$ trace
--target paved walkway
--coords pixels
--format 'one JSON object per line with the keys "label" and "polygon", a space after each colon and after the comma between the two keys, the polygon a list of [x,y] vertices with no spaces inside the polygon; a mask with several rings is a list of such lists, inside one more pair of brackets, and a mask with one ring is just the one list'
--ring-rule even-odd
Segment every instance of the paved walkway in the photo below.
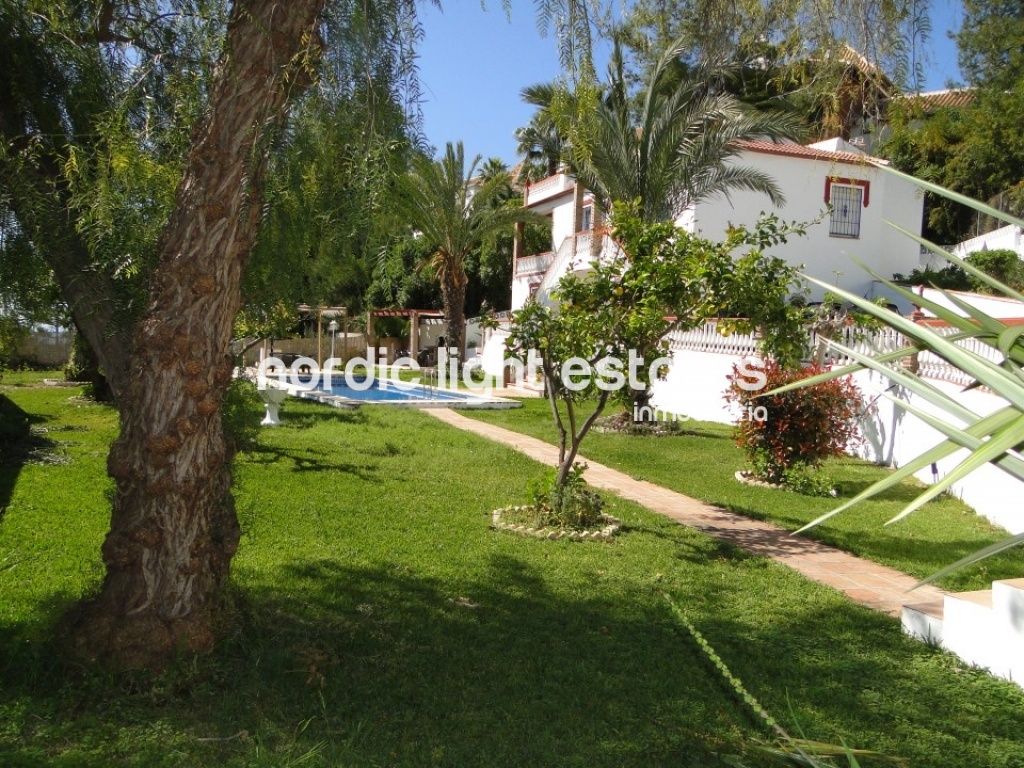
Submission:
{"label": "paved walkway", "polygon": [[[858,603],[898,617],[903,605],[940,601],[945,593],[937,588],[926,586],[908,592],[918,580],[903,573],[803,537],[795,537],[782,528],[738,515],[648,482],[636,480],[623,473],[580,456],[588,464],[587,481],[593,486],[612,492],[683,524],[737,545],[751,552],[768,557],[796,570],[806,577],[839,590]],[[463,416],[450,409],[431,409],[424,411],[452,426],[505,444],[544,464],[557,465],[558,448],[528,436]]]}

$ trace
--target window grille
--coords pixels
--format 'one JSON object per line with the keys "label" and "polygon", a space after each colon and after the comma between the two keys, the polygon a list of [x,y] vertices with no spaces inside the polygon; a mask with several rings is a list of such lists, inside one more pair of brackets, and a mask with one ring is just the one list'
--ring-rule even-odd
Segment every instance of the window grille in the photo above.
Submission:
{"label": "window grille", "polygon": [[860,232],[863,191],[860,186],[850,186],[832,185],[831,190],[831,201],[832,207],[830,223],[830,236],[838,237],[859,238]]}

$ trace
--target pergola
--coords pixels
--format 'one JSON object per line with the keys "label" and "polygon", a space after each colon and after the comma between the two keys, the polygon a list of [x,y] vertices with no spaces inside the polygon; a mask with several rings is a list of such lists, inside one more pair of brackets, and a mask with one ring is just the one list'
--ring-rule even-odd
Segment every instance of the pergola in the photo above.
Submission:
{"label": "pergola", "polygon": [[331,322],[341,317],[343,339],[343,359],[348,360],[348,311],[346,307],[325,307],[321,306],[313,307],[307,304],[301,304],[297,306],[297,310],[310,316],[316,313],[317,317],[317,360],[319,365],[323,366],[323,322],[325,317]]}
{"label": "pergola", "polygon": [[372,346],[376,346],[376,339],[373,332],[374,317],[397,317],[410,319],[411,330],[410,334],[410,348],[409,353],[411,358],[417,359],[419,351],[419,336],[418,331],[420,318],[444,318],[443,312],[436,310],[410,309],[377,309],[368,311],[367,328],[367,334]]}

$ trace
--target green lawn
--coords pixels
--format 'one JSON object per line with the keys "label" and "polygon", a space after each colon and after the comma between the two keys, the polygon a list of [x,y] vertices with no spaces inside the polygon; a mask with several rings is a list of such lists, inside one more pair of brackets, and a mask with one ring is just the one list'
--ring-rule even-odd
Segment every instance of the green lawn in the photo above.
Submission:
{"label": "green lawn", "polygon": [[[838,500],[744,485],[734,480],[735,471],[745,468],[745,457],[733,442],[732,427],[711,422],[681,422],[681,435],[658,437],[592,433],[584,441],[581,452],[588,457],[629,474],[753,518],[769,521],[793,531],[868,487],[889,470],[855,459],[832,460],[824,468],[835,480],[841,494]],[[894,526],[883,526],[919,493],[922,484],[910,481],[831,519],[806,535],[922,578],[976,550],[1008,535],[953,497],[942,496]],[[555,431],[546,399],[524,399],[522,409],[507,411],[467,411],[463,414],[554,443]],[[956,573],[939,582],[940,586],[957,591],[989,588],[992,580],[1024,576],[1024,549],[1019,548]]]}
{"label": "green lawn", "polygon": [[263,432],[263,448],[237,461],[238,506],[245,533],[234,567],[235,631],[210,659],[184,660],[177,671],[156,681],[61,668],[46,643],[54,621],[67,603],[95,586],[101,575],[98,553],[107,520],[104,456],[117,424],[112,410],[76,400],[74,391],[10,387],[6,377],[0,390],[37,418],[40,436],[58,443],[34,454],[36,463],[2,470],[7,491],[0,540],[0,766],[708,766],[769,736],[722,680],[666,607],[668,593],[749,688],[785,726],[813,737],[903,756],[914,766],[1024,766],[1024,692],[900,634],[898,624],[763,558],[752,557],[621,500],[611,499],[611,512],[625,521],[625,531],[611,543],[534,540],[488,530],[490,510],[522,499],[524,485],[541,467],[507,448],[449,428],[423,413],[372,406],[348,413],[290,400],[281,411],[285,426]]}

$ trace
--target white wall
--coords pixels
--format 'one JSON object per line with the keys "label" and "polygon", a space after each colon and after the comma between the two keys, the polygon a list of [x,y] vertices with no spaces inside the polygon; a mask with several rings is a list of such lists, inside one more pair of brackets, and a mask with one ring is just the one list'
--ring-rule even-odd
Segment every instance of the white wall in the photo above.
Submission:
{"label": "white wall", "polygon": [[[858,453],[865,459],[898,467],[912,460],[944,439],[943,435],[880,394],[894,385],[876,372],[863,371],[855,374],[854,380],[869,401],[874,400],[873,410],[862,423],[861,431],[867,440]],[[1009,500],[1019,499],[1024,489],[1024,483],[988,463],[954,485],[953,493],[991,521],[1014,533],[1024,532],[1024,509]],[[934,380],[928,381],[977,415],[985,416],[1006,405],[1003,399],[981,390],[966,390],[960,385]],[[916,476],[925,483],[944,477],[966,457],[968,452],[964,449],[937,463],[935,476],[930,467],[918,472]],[[894,387],[891,392],[924,412],[949,420],[954,417],[900,387]],[[928,514],[924,509],[916,514]]]}
{"label": "white wall", "polygon": [[1021,229],[1014,225],[1008,225],[991,232],[968,240],[956,245],[953,249],[953,253],[961,258],[978,251],[1006,249],[1016,251],[1019,255],[1024,256],[1024,242]]}
{"label": "white wall", "polygon": [[676,349],[665,381],[656,381],[653,387],[652,406],[668,414],[674,414],[696,420],[723,423],[735,423],[740,411],[739,406],[727,404],[722,396],[730,384],[727,377],[732,372],[733,364],[743,358],[737,356]]}
{"label": "white wall", "polygon": [[[720,239],[731,225],[753,225],[762,211],[776,213],[785,221],[809,222],[824,215],[821,222],[809,226],[805,237],[794,237],[771,251],[792,265],[805,265],[807,274],[861,295],[869,294],[873,278],[851,259],[856,257],[887,279],[895,273],[908,273],[919,266],[919,246],[882,221],[887,219],[916,233],[920,232],[922,217],[922,198],[912,184],[887,174],[869,163],[858,164],[745,151],[734,162],[756,167],[774,178],[786,198],[786,205],[774,209],[766,195],[750,192],[734,192],[727,197],[717,197],[701,202],[692,214],[680,218],[679,223],[710,239]],[[826,178],[831,176],[870,181],[868,207],[862,209],[860,238],[830,237],[824,197]],[[824,291],[814,287],[811,300],[821,300]]]}
{"label": "white wall", "polygon": [[[1019,318],[1024,317],[1024,304],[1016,300],[1004,297],[986,295],[969,292],[947,291],[947,293],[995,318]],[[940,291],[933,288],[923,288],[923,297],[962,316],[966,316],[965,312],[955,304]],[[924,314],[931,316],[931,311]]]}
{"label": "white wall", "polygon": [[563,198],[564,203],[552,211],[552,250],[557,251],[564,239],[575,236],[573,201],[572,196]]}
{"label": "white wall", "polygon": [[511,299],[511,309],[516,310],[522,308],[530,297],[530,281],[535,280],[539,282],[541,276],[531,277],[527,277],[513,276],[512,282]]}

